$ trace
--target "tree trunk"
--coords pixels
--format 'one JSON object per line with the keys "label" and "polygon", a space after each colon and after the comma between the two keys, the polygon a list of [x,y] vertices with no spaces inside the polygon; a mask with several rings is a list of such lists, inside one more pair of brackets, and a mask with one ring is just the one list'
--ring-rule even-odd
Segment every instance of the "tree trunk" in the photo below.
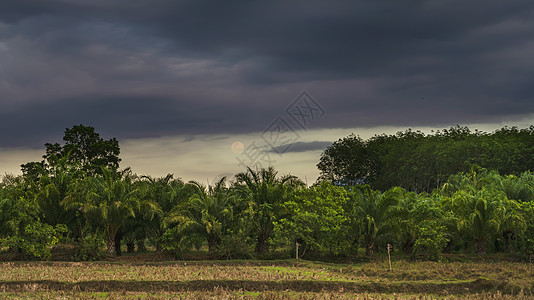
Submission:
{"label": "tree trunk", "polygon": [[514,248],[516,238],[515,237],[514,231],[506,231],[502,233],[504,234],[503,235],[505,243],[505,250],[507,253],[511,253],[513,252],[515,247]]}
{"label": "tree trunk", "polygon": [[115,255],[115,238],[113,237],[108,237],[107,244],[107,251],[109,255]]}
{"label": "tree trunk", "polygon": [[414,244],[416,244],[412,241],[407,241],[404,246],[404,248],[405,254],[409,254],[408,255],[412,253]]}
{"label": "tree trunk", "polygon": [[[159,237],[156,241],[156,252],[159,253],[162,251],[161,238],[163,235],[165,231],[161,229],[159,229]],[[143,240],[143,244],[144,246],[144,242]],[[138,250],[139,252],[139,247]]]}
{"label": "tree trunk", "polygon": [[80,241],[82,239],[83,235],[83,230],[81,222],[79,217],[78,216],[78,211],[76,214],[76,228],[77,236],[75,237],[75,241]]}
{"label": "tree trunk", "polygon": [[142,239],[137,241],[137,252],[139,253],[143,253],[147,251],[145,244],[145,243],[144,239]]}
{"label": "tree trunk", "polygon": [[121,246],[121,242],[123,235],[123,234],[119,232],[115,236],[115,252],[116,256],[121,256],[122,254]]}
{"label": "tree trunk", "polygon": [[479,254],[485,254],[486,252],[486,240],[484,239],[476,239],[475,242],[476,249]]}
{"label": "tree trunk", "polygon": [[108,254],[113,256],[116,255],[116,244],[117,236],[116,238],[117,232],[119,230],[115,230],[109,223],[106,228],[107,234],[107,250]]}
{"label": "tree trunk", "polygon": [[207,239],[208,243],[209,251],[210,254],[214,254],[217,252],[219,243],[221,239],[217,236],[208,236]]}
{"label": "tree trunk", "polygon": [[127,249],[127,253],[134,253],[135,249],[135,242],[133,241],[129,241],[126,243]]}
{"label": "tree trunk", "polygon": [[266,254],[269,252],[269,248],[268,237],[264,236],[266,235],[260,235],[257,240],[257,243],[255,251],[259,254]]}
{"label": "tree trunk", "polygon": [[366,255],[369,256],[373,256],[374,252],[374,242],[367,242],[366,245]]}

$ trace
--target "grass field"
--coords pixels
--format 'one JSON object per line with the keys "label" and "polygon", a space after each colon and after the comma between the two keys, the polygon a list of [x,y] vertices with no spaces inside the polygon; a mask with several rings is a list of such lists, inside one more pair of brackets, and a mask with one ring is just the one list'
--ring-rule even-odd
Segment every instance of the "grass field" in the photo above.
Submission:
{"label": "grass field", "polygon": [[13,262],[0,263],[0,296],[7,298],[139,298],[226,299],[231,298],[292,299],[409,299],[458,298],[485,299],[531,299],[534,291],[534,264],[502,262],[495,263],[473,262],[462,262],[446,263],[394,261],[392,273],[385,261],[354,264],[332,264],[300,260],[250,261],[235,261],[157,262]]}

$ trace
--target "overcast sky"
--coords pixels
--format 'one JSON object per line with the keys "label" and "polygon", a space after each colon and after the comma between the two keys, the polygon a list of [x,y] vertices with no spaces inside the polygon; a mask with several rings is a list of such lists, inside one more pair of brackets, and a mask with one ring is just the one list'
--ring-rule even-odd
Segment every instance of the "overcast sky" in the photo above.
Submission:
{"label": "overcast sky", "polygon": [[[170,172],[181,178],[204,180],[239,171],[248,150],[259,149],[264,165],[272,164],[283,173],[290,172],[314,182],[317,173],[316,164],[322,151],[329,143],[353,132],[366,137],[409,127],[426,129],[475,124],[480,128],[491,131],[505,124],[523,126],[534,124],[534,2],[526,0],[447,1],[318,1],[82,0],[1,0],[0,6],[0,173],[15,173],[22,162],[41,159],[44,142],[60,142],[65,128],[78,124],[93,126],[105,138],[117,137],[121,143],[123,166],[132,166],[135,172],[162,176]],[[272,134],[282,131],[284,139]]]}

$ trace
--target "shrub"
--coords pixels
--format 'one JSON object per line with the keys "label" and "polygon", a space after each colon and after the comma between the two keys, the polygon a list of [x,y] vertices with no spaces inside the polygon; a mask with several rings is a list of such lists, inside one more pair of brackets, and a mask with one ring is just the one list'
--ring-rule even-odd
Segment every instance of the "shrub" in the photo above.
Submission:
{"label": "shrub", "polygon": [[418,235],[414,247],[412,255],[416,257],[436,261],[440,259],[443,248],[446,246],[449,240],[446,236],[446,228],[440,225],[435,221],[428,221],[428,220],[420,223],[418,227]]}
{"label": "shrub", "polygon": [[177,227],[173,227],[175,228],[167,229],[163,234],[160,239],[160,244],[163,250],[170,252],[174,255],[175,259],[181,259],[184,252],[191,248],[193,241],[184,237],[184,236]]}
{"label": "shrub", "polygon": [[82,234],[82,238],[76,243],[76,250],[73,259],[77,260],[86,261],[92,261],[101,259],[104,255],[103,249],[105,246],[103,235],[98,233],[88,232],[85,229],[86,233]]}
{"label": "shrub", "polygon": [[3,239],[0,239],[0,245],[7,247],[22,254],[25,259],[50,259],[51,255],[51,248],[59,243],[60,239],[67,231],[66,225],[62,224],[59,224],[54,227],[48,224],[41,223],[40,220],[36,220],[36,221],[26,225],[22,233],[23,234],[9,236]]}
{"label": "shrub", "polygon": [[218,254],[221,258],[228,259],[248,259],[253,258],[253,253],[250,244],[250,239],[244,231],[240,230],[240,231],[236,233],[230,232],[222,238],[217,250]]}

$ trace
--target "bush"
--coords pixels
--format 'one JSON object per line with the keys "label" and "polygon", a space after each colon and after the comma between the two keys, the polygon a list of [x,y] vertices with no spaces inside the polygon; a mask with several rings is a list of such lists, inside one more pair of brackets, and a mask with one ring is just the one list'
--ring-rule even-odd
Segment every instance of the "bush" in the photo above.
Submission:
{"label": "bush", "polygon": [[167,229],[161,237],[160,240],[160,244],[163,250],[170,252],[174,255],[175,259],[181,259],[184,252],[192,247],[193,241],[185,238],[183,234],[178,230],[180,229],[176,228]]}
{"label": "bush", "polygon": [[245,232],[240,230],[240,231],[236,233],[230,232],[224,236],[219,244],[218,249],[218,254],[220,258],[229,259],[248,259],[253,258],[253,252],[249,242],[249,238]]}
{"label": "bush", "polygon": [[101,259],[104,255],[104,251],[102,250],[105,246],[103,235],[98,233],[88,232],[83,232],[82,237],[76,244],[76,250],[73,259],[77,260],[86,261],[92,261]]}
{"label": "bush", "polygon": [[418,229],[418,236],[415,243],[412,255],[415,257],[431,260],[437,261],[441,258],[442,250],[447,244],[449,240],[446,236],[446,228],[440,225],[435,221],[424,221],[419,224]]}
{"label": "bush", "polygon": [[36,221],[26,225],[22,234],[18,235],[9,236],[6,238],[0,240],[0,245],[7,247],[22,254],[25,259],[42,259],[46,260],[51,258],[51,248],[59,243],[60,239],[67,231],[66,225],[62,224],[57,225],[54,227],[48,224],[41,223],[40,220],[36,220]]}

